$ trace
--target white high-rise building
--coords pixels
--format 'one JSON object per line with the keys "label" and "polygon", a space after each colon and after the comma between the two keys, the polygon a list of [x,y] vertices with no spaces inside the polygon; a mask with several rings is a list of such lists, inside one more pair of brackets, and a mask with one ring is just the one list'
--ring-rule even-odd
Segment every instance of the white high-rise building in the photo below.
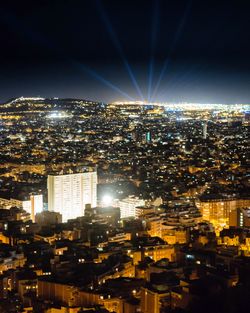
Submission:
{"label": "white high-rise building", "polygon": [[91,205],[91,207],[96,207],[97,197],[97,172],[84,172],[82,173],[69,174],[53,175],[49,175],[47,183],[48,193],[48,210],[61,213],[63,222],[84,215],[86,205]]}
{"label": "white high-rise building", "polygon": [[120,208],[120,210],[121,218],[134,217],[136,217],[136,207],[140,207],[145,205],[145,200],[141,199],[137,198],[139,197],[130,196],[122,200],[118,201],[118,205]]}

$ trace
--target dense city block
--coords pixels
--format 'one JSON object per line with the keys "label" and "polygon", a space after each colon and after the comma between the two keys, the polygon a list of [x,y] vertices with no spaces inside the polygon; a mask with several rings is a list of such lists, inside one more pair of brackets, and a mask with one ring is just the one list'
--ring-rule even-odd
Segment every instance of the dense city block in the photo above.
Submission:
{"label": "dense city block", "polygon": [[0,312],[70,313],[91,312],[141,313],[194,312],[243,312],[250,303],[250,229],[249,160],[249,128],[250,122],[249,105],[231,105],[184,103],[147,103],[139,101],[106,103],[76,99],[40,98],[26,98],[20,97],[0,105],[0,306]]}

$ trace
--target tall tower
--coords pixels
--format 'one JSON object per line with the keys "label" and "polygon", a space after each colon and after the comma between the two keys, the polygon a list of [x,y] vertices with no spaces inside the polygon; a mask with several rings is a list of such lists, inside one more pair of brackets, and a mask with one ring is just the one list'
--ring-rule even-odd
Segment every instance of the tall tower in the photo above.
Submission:
{"label": "tall tower", "polygon": [[96,207],[97,197],[97,172],[86,172],[82,173],[53,175],[49,175],[47,180],[48,196],[48,210],[52,211],[61,213],[63,222],[84,215],[86,205],[91,205],[91,207]]}
{"label": "tall tower", "polygon": [[203,127],[203,139],[207,139],[207,122],[204,122]]}
{"label": "tall tower", "polygon": [[149,130],[146,134],[146,142],[149,143],[150,143],[152,139],[151,136],[152,138],[151,133]]}

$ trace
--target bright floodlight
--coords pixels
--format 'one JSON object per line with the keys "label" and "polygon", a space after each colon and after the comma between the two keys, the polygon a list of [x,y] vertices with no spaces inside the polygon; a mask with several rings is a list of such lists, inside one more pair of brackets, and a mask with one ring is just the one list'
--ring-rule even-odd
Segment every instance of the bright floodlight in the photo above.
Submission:
{"label": "bright floodlight", "polygon": [[102,201],[103,205],[108,206],[112,204],[112,200],[113,200],[112,196],[108,195],[104,195],[102,199]]}
{"label": "bright floodlight", "polygon": [[60,111],[52,111],[48,116],[48,118],[53,119],[67,118],[69,116],[66,112]]}

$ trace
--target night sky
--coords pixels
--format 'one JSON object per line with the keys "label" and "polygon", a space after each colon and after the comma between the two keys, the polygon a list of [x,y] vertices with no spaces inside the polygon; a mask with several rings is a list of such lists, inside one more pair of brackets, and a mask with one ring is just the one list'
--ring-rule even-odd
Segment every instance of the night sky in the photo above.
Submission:
{"label": "night sky", "polygon": [[0,76],[0,102],[5,101],[12,97],[27,96],[58,97],[70,97],[106,101],[130,99],[157,101],[179,101],[223,103],[250,103],[250,1],[230,1],[174,0],[170,1],[104,0],[56,0],[12,1],[1,1],[0,10],[1,67]]}

